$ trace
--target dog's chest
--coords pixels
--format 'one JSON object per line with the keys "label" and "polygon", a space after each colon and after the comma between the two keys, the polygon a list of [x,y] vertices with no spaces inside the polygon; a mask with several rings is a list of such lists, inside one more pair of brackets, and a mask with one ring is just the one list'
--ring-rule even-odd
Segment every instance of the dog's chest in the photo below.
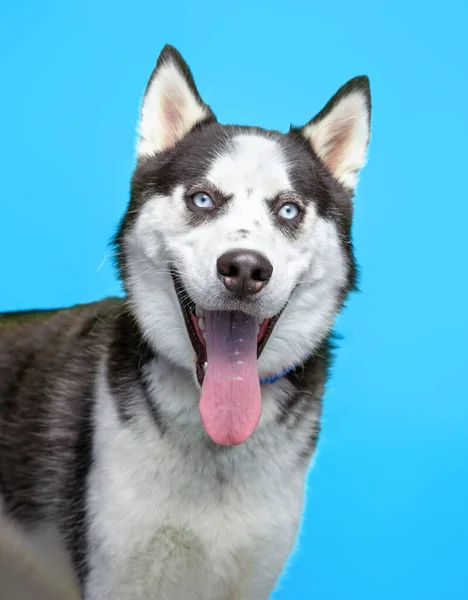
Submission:
{"label": "dog's chest", "polygon": [[[258,431],[257,440],[236,449],[213,449],[203,443],[203,438],[190,440],[182,436],[159,435],[152,420],[141,418],[126,426],[119,422],[109,394],[102,394],[97,405],[95,464],[91,475],[88,499],[90,515],[90,541],[95,554],[89,558],[96,566],[93,577],[99,579],[99,563],[113,571],[116,598],[127,597],[122,590],[140,585],[142,597],[157,589],[160,598],[199,598],[218,600],[234,600],[246,598],[255,593],[266,598],[285,558],[293,545],[302,510],[304,469],[298,466],[295,453],[286,445],[280,449],[278,435]],[[106,547],[100,546],[100,540],[105,540]]]}

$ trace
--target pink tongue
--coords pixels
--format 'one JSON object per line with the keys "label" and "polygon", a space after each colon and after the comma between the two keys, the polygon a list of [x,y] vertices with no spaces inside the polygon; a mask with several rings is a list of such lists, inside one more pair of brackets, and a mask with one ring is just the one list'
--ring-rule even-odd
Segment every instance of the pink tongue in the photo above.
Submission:
{"label": "pink tongue", "polygon": [[215,443],[228,446],[239,445],[248,439],[255,430],[261,415],[261,396],[257,362],[257,323],[254,318],[240,312],[218,311],[207,311],[205,316],[206,330],[206,342],[208,366],[202,386],[200,408],[201,419],[207,433]]}

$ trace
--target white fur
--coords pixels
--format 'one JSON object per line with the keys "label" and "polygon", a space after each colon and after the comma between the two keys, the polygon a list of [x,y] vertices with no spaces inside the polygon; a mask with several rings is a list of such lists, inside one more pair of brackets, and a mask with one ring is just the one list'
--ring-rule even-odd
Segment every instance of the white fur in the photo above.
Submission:
{"label": "white fur", "polygon": [[354,190],[357,184],[359,170],[365,165],[366,155],[369,139],[369,111],[366,99],[363,93],[359,91],[355,91],[342,98],[332,110],[322,119],[315,123],[310,123],[303,128],[303,135],[309,140],[317,154],[329,168],[331,172],[346,188]]}
{"label": "white fur", "polygon": [[[128,261],[130,300],[134,305],[144,331],[157,349],[180,366],[194,370],[193,351],[183,322],[169,271],[169,265],[177,266],[192,299],[203,309],[236,309],[216,273],[216,259],[225,252],[237,248],[257,250],[266,256],[273,266],[273,275],[268,285],[254,304],[242,308],[261,319],[275,315],[289,302],[259,360],[260,375],[276,373],[311,354],[332,326],[338,303],[338,298],[346,280],[348,268],[335,225],[319,216],[312,203],[308,209],[303,233],[295,241],[282,234],[271,222],[264,199],[292,189],[286,171],[287,160],[275,141],[253,134],[237,136],[231,152],[217,158],[207,176],[208,180],[233,198],[225,215],[206,225],[195,227],[187,226],[184,216],[183,187],[179,186],[170,196],[158,196],[146,202],[125,244]],[[250,232],[245,240],[235,241],[238,229],[246,229]]]}
{"label": "white fur", "polygon": [[[85,600],[156,598],[162,600],[264,600],[268,599],[294,545],[302,513],[306,465],[297,460],[320,416],[312,411],[297,424],[291,436],[277,420],[282,401],[294,390],[286,378],[262,387],[262,416],[254,435],[239,447],[217,452],[208,443],[198,410],[200,395],[194,376],[195,359],[169,270],[176,266],[191,298],[203,309],[245,310],[260,319],[274,316],[287,304],[259,360],[259,376],[276,373],[314,352],[332,326],[349,267],[334,223],[319,216],[312,202],[308,207],[301,232],[296,238],[286,236],[272,223],[265,200],[281,193],[295,194],[288,176],[288,157],[275,140],[253,132],[236,136],[225,152],[217,154],[206,175],[207,182],[232,198],[224,214],[195,228],[187,222],[183,185],[179,185],[169,194],[146,199],[124,242],[129,299],[144,333],[159,355],[146,374],[167,430],[161,435],[144,404],[131,423],[120,423],[105,377],[105,363],[99,378],[94,462],[88,499],[91,522],[91,571]],[[265,255],[274,267],[272,277],[255,302],[241,306],[231,299],[217,275],[216,261],[224,252],[238,248],[256,250]],[[147,99],[156,109],[154,120],[143,121],[150,113],[143,113],[142,131],[158,131],[157,139],[165,138],[158,96],[171,87],[156,80],[154,91]],[[359,161],[354,155],[335,176],[348,183]],[[308,132],[319,148],[325,148],[327,133],[334,128],[325,124],[322,131]],[[192,107],[188,124],[204,116],[194,97],[184,105]],[[158,148],[156,138],[140,152],[146,154]],[[350,115],[350,103],[337,113],[342,119]],[[345,147],[358,148],[354,138]],[[249,231],[241,240],[238,234],[240,229]]]}
{"label": "white fur", "polygon": [[139,126],[140,137],[137,147],[137,152],[140,157],[151,155],[171,147],[192,128],[198,122],[206,118],[209,114],[208,108],[200,103],[192,93],[185,79],[174,61],[170,58],[167,63],[160,67],[146,92],[141,111],[141,118]]}
{"label": "white fur", "polygon": [[198,412],[199,393],[188,374],[159,357],[146,372],[169,429],[162,436],[143,405],[130,425],[120,423],[106,380],[104,363],[97,383],[98,403],[95,418],[95,457],[88,496],[91,550],[89,558],[91,569],[85,600],[267,600],[294,545],[302,511],[306,465],[298,466],[297,450],[303,447],[312,428],[317,425],[319,415],[312,413],[295,429],[294,440],[284,445],[284,428],[275,422],[282,401],[291,391],[291,384],[284,380],[263,388],[263,414],[256,433],[244,444],[227,452],[213,451],[208,445]]}
{"label": "white fur", "polygon": [[[282,193],[295,194],[288,176],[289,157],[274,138],[255,133],[238,135],[212,162],[205,179],[231,198],[224,215],[193,228],[186,219],[183,185],[179,185],[168,194],[145,198],[141,210],[123,242],[129,299],[144,334],[158,354],[144,370],[149,397],[160,412],[165,431],[161,433],[137,385],[129,401],[135,413],[123,423],[108,385],[107,356],[103,356],[94,384],[93,461],[86,488],[87,562],[89,569],[83,600],[268,600],[295,544],[302,513],[307,460],[302,456],[318,426],[319,415],[312,402],[305,414],[284,415],[284,404],[296,390],[285,377],[270,385],[262,385],[262,417],[253,435],[239,447],[219,448],[210,441],[202,425],[199,412],[200,392],[194,378],[194,353],[185,326],[169,269],[176,266],[191,297],[204,310],[243,310],[263,321],[284,309],[259,360],[259,377],[279,372],[313,353],[331,328],[350,269],[335,223],[320,216],[311,201],[298,236],[287,236],[272,223],[266,200]],[[149,86],[142,106],[138,154],[141,159],[172,147],[211,111],[193,92],[169,49]],[[369,134],[367,107],[360,91],[343,98],[326,117],[301,131],[336,178],[347,188],[355,188],[359,168],[363,166]],[[227,251],[241,248],[262,252],[273,265],[272,278],[253,303],[234,302],[216,274],[216,260]],[[35,580],[66,597],[73,597],[74,585],[53,574],[45,561],[36,561],[33,548],[10,530],[0,545],[0,571],[5,563],[11,571],[11,555],[19,556],[27,568],[33,562]],[[66,396],[60,388],[52,390],[58,422],[66,409]],[[50,489],[51,505],[60,498],[61,489]],[[36,542],[44,543],[43,531],[36,532]],[[55,579],[55,590],[47,578]]]}

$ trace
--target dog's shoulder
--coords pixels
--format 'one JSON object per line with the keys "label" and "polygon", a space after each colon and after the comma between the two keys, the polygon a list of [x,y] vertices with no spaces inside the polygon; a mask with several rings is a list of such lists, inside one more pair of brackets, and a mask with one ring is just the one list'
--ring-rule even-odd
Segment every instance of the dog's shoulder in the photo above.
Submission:
{"label": "dog's shoulder", "polygon": [[[52,353],[58,358],[68,349],[76,346],[77,342],[86,339],[91,335],[96,336],[110,330],[109,324],[122,307],[122,302],[116,298],[110,298],[93,303],[78,305],[69,308],[45,309],[6,312],[0,313],[0,369],[18,366],[19,362],[23,363],[26,358],[40,362],[48,363]],[[0,386],[5,383],[6,373],[2,372],[0,379]]]}
{"label": "dog's shoulder", "polygon": [[71,458],[92,393],[92,387],[102,351],[108,344],[112,335],[114,318],[122,309],[123,303],[116,299],[107,299],[100,302],[63,309],[4,313],[0,317],[0,490],[5,501],[5,508],[21,520],[29,521],[44,518],[43,510],[54,512],[54,503],[60,499],[64,473]]}

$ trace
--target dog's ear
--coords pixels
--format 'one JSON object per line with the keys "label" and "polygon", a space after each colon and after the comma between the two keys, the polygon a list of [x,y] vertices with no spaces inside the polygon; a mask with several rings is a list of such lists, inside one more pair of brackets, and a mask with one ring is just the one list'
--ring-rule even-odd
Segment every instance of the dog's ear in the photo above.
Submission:
{"label": "dog's ear", "polygon": [[298,131],[311,143],[313,149],[332,174],[346,189],[353,192],[357,184],[359,172],[366,162],[366,155],[370,134],[371,100],[369,82],[367,76],[358,76],[347,83],[334,95],[321,112],[302,128],[293,128]]}
{"label": "dog's ear", "polygon": [[162,51],[148,83],[142,105],[139,127],[139,138],[137,146],[137,153],[140,158],[171,148],[197,124],[210,119],[215,121],[215,117],[210,108],[202,100],[195,85],[190,69],[178,51],[170,45],[166,45]]}

